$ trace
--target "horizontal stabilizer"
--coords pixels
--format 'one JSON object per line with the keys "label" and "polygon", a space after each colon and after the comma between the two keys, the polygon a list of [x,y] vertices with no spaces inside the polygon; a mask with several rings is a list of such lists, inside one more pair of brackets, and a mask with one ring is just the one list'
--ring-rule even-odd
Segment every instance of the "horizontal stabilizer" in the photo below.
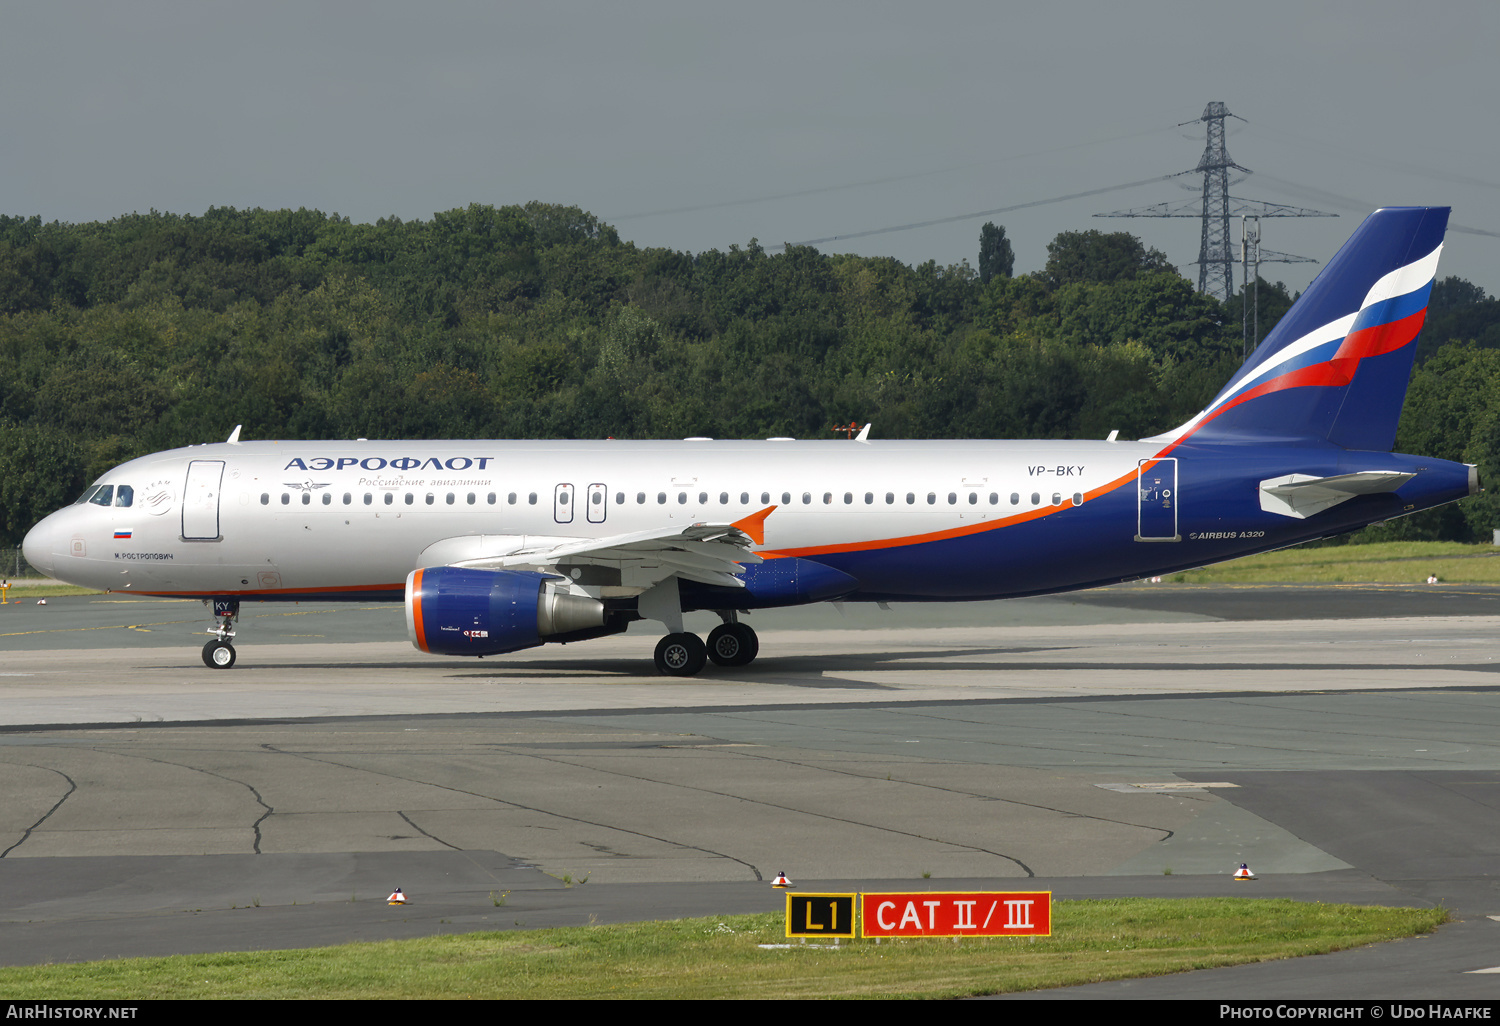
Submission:
{"label": "horizontal stabilizer", "polygon": [[1366,471],[1326,477],[1292,474],[1260,482],[1260,506],[1264,511],[1299,519],[1305,519],[1359,495],[1394,492],[1413,477],[1413,473],[1390,471]]}

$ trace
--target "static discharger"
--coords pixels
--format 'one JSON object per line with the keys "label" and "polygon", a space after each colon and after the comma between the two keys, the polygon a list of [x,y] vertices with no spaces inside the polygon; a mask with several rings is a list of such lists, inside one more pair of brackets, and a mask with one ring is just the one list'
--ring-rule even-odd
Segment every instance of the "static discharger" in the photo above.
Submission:
{"label": "static discharger", "polygon": [[388,897],[388,905],[404,905],[409,901],[399,887]]}

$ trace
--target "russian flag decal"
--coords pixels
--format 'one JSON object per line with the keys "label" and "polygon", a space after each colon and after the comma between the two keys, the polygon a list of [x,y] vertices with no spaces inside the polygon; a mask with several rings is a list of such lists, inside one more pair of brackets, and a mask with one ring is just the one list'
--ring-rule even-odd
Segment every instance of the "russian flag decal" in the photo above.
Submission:
{"label": "russian flag decal", "polygon": [[116,540],[128,540],[132,538],[132,529],[116,529],[112,537]]}

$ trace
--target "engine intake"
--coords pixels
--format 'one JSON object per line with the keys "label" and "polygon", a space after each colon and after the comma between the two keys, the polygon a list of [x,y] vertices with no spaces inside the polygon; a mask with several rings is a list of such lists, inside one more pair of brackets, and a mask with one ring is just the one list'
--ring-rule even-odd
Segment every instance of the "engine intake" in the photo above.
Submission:
{"label": "engine intake", "polygon": [[549,637],[597,631],[605,626],[605,609],[599,600],[570,593],[560,579],[536,572],[477,570],[446,566],[419,569],[408,575],[405,592],[405,607],[408,635],[416,647],[425,652],[448,655],[486,655],[510,652],[540,645]]}

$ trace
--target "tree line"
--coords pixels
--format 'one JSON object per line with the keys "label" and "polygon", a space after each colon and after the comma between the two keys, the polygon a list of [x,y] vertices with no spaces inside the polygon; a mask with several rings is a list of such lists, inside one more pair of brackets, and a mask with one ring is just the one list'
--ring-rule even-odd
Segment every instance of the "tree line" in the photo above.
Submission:
{"label": "tree line", "polygon": [[[523,206],[472,205],[411,222],[389,217],[367,225],[317,211],[213,208],[201,216],[148,212],[82,225],[0,216],[0,544],[15,544],[37,518],[72,499],[89,480],[127,458],[181,445],[220,440],[238,423],[245,438],[619,437],[830,437],[835,424],[872,421],[881,437],[946,438],[1142,437],[1180,424],[1210,400],[1241,361],[1241,296],[1222,304],[1197,292],[1160,254],[1127,233],[1063,232],[1052,241],[1043,270],[1018,277],[1004,228],[987,223],[981,233],[977,267],[823,253],[798,245],[770,254],[757,242],[699,253],[638,247],[580,208],[528,202]],[[1449,277],[1436,287],[1397,448],[1499,469],[1500,303],[1469,282]],[[1407,536],[1488,539],[1494,511],[1483,500],[1383,528]],[[1283,286],[1262,281],[1259,290],[1262,335],[1294,299]]]}

